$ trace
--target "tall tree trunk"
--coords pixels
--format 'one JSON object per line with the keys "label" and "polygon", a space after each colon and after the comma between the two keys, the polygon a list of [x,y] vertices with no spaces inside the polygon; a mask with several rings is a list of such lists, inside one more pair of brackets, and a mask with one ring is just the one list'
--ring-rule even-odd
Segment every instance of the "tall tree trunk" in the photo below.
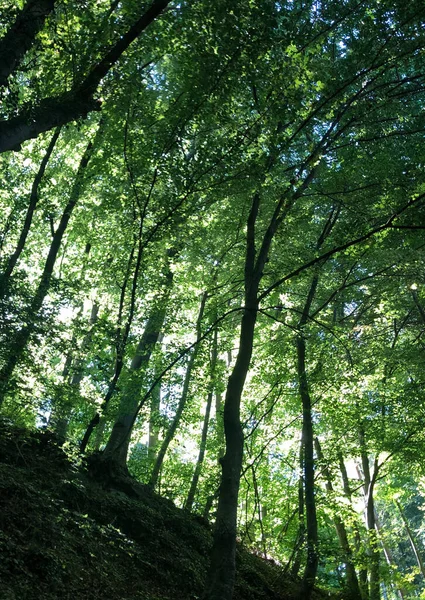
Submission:
{"label": "tall tree trunk", "polygon": [[[362,597],[354,564],[352,552],[348,539],[347,532],[344,523],[337,513],[334,516],[334,523],[340,545],[343,555],[343,560],[346,566],[346,593],[344,597],[348,600],[361,600]],[[322,462],[322,467],[325,480],[326,489],[331,493],[333,492],[333,487],[331,474],[327,465],[325,464],[319,439],[316,436],[315,441],[315,448],[318,459]]]}
{"label": "tall tree trunk", "polygon": [[300,394],[302,402],[303,414],[302,442],[304,447],[304,487],[306,518],[307,559],[303,578],[301,600],[309,600],[311,596],[317,572],[318,562],[318,555],[317,551],[318,539],[318,531],[315,496],[314,467],[314,455],[313,446],[314,442],[312,416],[311,410],[312,404],[309,389],[306,371],[305,357],[306,353],[306,346],[304,337],[301,333],[297,338],[297,347],[298,367],[297,365]]}
{"label": "tall tree trunk", "polygon": [[[344,494],[352,505],[352,494],[349,482],[347,471],[342,453],[338,451],[338,458],[339,464],[343,485]],[[363,565],[359,570],[359,577],[358,577],[361,596],[363,600],[369,600],[368,575],[367,567],[366,569]],[[360,555],[362,548],[362,541],[358,525],[355,522],[354,527],[355,551]]]}
{"label": "tall tree trunk", "polygon": [[252,355],[256,320],[259,303],[259,287],[272,242],[276,232],[292,206],[309,182],[313,172],[312,170],[300,187],[289,200],[284,193],[279,199],[262,239],[260,249],[256,252],[256,223],[261,198],[258,192],[254,195],[247,223],[245,264],[244,273],[244,304],[241,323],[238,355],[227,385],[224,407],[224,423],[226,450],[221,460],[222,473],[210,566],[208,570],[204,595],[204,600],[231,600],[234,587],[238,496],[243,455],[243,433],[240,421],[240,406],[242,394]]}
{"label": "tall tree trunk", "polygon": [[421,553],[407,519],[401,506],[397,499],[395,503],[398,509],[404,524],[407,534],[410,543],[420,572],[425,581],[425,566],[421,556]]}
{"label": "tall tree trunk", "polygon": [[6,394],[10,389],[13,372],[24,351],[29,340],[34,330],[36,320],[45,298],[49,290],[55,264],[62,242],[63,238],[73,211],[80,197],[86,168],[93,153],[102,129],[100,125],[93,142],[89,143],[81,159],[68,202],[64,210],[58,226],[54,233],[53,238],[41,277],[37,290],[27,311],[27,324],[18,331],[10,343],[10,350],[3,367],[0,372],[0,407],[3,402]]}
{"label": "tall tree trunk", "polygon": [[99,306],[95,300],[92,306],[89,322],[89,328],[84,337],[79,351],[81,355],[73,358],[71,354],[67,357],[63,372],[63,377],[69,384],[70,397],[61,402],[57,408],[53,407],[53,415],[51,420],[55,432],[61,440],[65,440],[67,435],[68,427],[72,411],[74,407],[72,402],[74,394],[79,391],[80,385],[84,376],[84,362],[83,357],[90,344],[93,334],[94,326],[98,318]]}
{"label": "tall tree trunk", "polygon": [[379,543],[376,528],[374,499],[373,495],[377,472],[377,461],[375,460],[374,472],[371,474],[369,462],[369,457],[366,448],[364,427],[360,425],[359,432],[359,441],[364,482],[365,507],[366,513],[366,524],[368,531],[368,547],[369,569],[369,600],[380,600],[381,596],[380,591],[380,558]]}
{"label": "tall tree trunk", "polygon": [[206,302],[208,294],[205,292],[202,297],[196,325],[196,344],[190,357],[186,371],[184,380],[182,393],[173,419],[167,431],[158,453],[149,481],[149,485],[153,488],[156,486],[161,468],[167,451],[170,444],[173,439],[179,425],[189,394],[189,388],[191,381],[192,373],[200,347],[199,343],[202,335],[201,326]]}
{"label": "tall tree trunk", "polygon": [[242,394],[252,355],[255,325],[257,317],[258,303],[258,290],[270,245],[278,223],[272,222],[267,233],[256,261],[255,227],[260,201],[259,193],[255,193],[247,223],[247,236],[245,266],[245,302],[241,322],[238,355],[227,385],[224,407],[224,424],[226,451],[221,460],[222,473],[210,566],[208,571],[204,596],[205,600],[231,600],[233,593],[235,574],[236,535],[238,496],[243,455],[243,434],[240,418],[240,406]]}
{"label": "tall tree trunk", "polygon": [[126,470],[127,456],[135,414],[138,409],[141,391],[145,383],[145,373],[155,347],[160,337],[164,321],[173,278],[171,270],[167,274],[166,288],[158,304],[153,307],[141,339],[138,345],[130,366],[130,380],[125,389],[121,398],[118,413],[104,451],[104,458],[112,462],[121,470]]}
{"label": "tall tree trunk", "polygon": [[293,557],[293,563],[291,569],[291,573],[294,577],[298,576],[301,566],[306,531],[305,522],[304,488],[304,478],[303,474],[304,468],[304,445],[301,435],[299,454],[299,467],[298,490],[298,505],[297,509],[298,517],[298,531],[294,551],[291,558]]}
{"label": "tall tree trunk", "polygon": [[52,137],[33,182],[31,190],[30,199],[22,229],[15,249],[8,259],[4,271],[0,276],[0,297],[6,294],[8,279],[11,275],[16,265],[25,246],[25,243],[31,227],[33,217],[39,198],[39,188],[45,172],[46,168],[55,146],[60,133],[60,128],[57,128]]}
{"label": "tall tree trunk", "polygon": [[[306,364],[306,343],[304,329],[310,317],[310,312],[319,281],[318,269],[313,277],[297,328],[299,333],[296,338],[297,358],[297,370],[299,389],[302,405],[303,422],[302,429],[302,441],[304,448],[304,490],[306,519],[307,559],[302,581],[301,600],[309,600],[312,594],[318,566],[318,531],[315,492],[314,440],[312,410],[312,402],[309,387]],[[336,223],[340,213],[340,206],[333,206],[316,244],[317,251],[319,251],[331,233]]]}
{"label": "tall tree trunk", "polygon": [[185,504],[185,508],[191,512],[194,500],[204,459],[206,447],[211,408],[214,394],[215,380],[215,375],[217,360],[217,350],[218,332],[216,327],[214,334],[213,343],[211,352],[210,375],[209,387],[202,431],[199,452],[187,498]]}

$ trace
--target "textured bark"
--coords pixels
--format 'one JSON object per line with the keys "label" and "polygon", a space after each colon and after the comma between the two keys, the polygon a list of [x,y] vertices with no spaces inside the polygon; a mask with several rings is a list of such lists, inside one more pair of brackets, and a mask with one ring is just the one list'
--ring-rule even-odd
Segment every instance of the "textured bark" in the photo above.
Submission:
{"label": "textured bark", "polygon": [[306,531],[305,522],[304,490],[304,480],[303,476],[304,458],[304,450],[303,441],[301,438],[299,454],[299,464],[300,474],[298,480],[298,505],[297,509],[298,517],[298,533],[293,553],[291,557],[292,562],[291,573],[294,577],[298,577],[299,572],[301,567],[302,557]]}
{"label": "textured bark", "polygon": [[5,121],[0,122],[0,152],[19,149],[22,142],[28,139],[37,137],[41,133],[79,118],[86,116],[89,111],[100,110],[100,102],[94,99],[93,97],[101,81],[130,45],[163,11],[168,5],[170,0],[155,0],[149,8],[109,50],[101,60],[92,69],[80,85],[71,91],[56,97],[45,98],[36,106],[30,106],[23,109],[17,116]]}
{"label": "textured bark", "polygon": [[189,388],[193,371],[200,346],[199,342],[202,334],[201,327],[207,296],[206,291],[202,297],[201,303],[196,325],[196,344],[189,359],[185,375],[182,392],[177,408],[176,412],[167,431],[156,458],[149,481],[149,484],[153,489],[157,484],[158,479],[166,453],[170,444],[174,437],[180,422],[184,410],[186,406],[189,394]]}
{"label": "textured bark", "polygon": [[240,401],[252,354],[254,330],[256,319],[256,305],[244,309],[241,326],[239,351],[233,371],[229,378],[224,405],[224,422],[226,446],[226,452],[221,460],[222,470],[222,475],[219,499],[214,534],[214,541],[209,576],[207,581],[206,596],[207,600],[231,600],[233,592],[235,572],[236,529],[238,498],[243,452],[243,434],[240,419]]}
{"label": "textured bark", "polygon": [[58,227],[54,233],[53,238],[41,277],[40,281],[27,313],[27,324],[18,331],[12,341],[11,339],[9,352],[4,365],[0,372],[0,407],[5,399],[4,398],[10,387],[12,376],[15,368],[21,357],[34,330],[35,324],[35,320],[38,315],[44,300],[49,290],[54,268],[64,235],[73,211],[80,197],[84,178],[85,170],[93,153],[100,130],[99,128],[95,142],[89,142],[80,163],[69,198],[68,202],[62,214]]}
{"label": "textured bark", "polygon": [[[255,327],[259,302],[259,287],[272,242],[278,228],[288,213],[296,196],[302,190],[302,186],[290,200],[283,195],[279,200],[262,239],[258,254],[256,250],[255,231],[260,202],[260,197],[258,193],[254,195],[247,223],[245,266],[244,271],[244,305],[241,322],[238,355],[227,385],[224,407],[224,424],[226,451],[221,460],[222,472],[211,559],[204,594],[204,600],[231,600],[234,586],[235,574],[236,533],[238,496],[243,454],[243,433],[240,421],[240,406],[242,394],[252,355]],[[308,183],[307,177],[303,185]]]}
{"label": "textured bark", "polygon": [[25,55],[34,43],[36,35],[42,28],[47,17],[53,9],[55,4],[55,0],[28,0],[23,9],[18,15],[15,22],[0,41],[0,87],[6,85],[10,74],[14,72]]}
{"label": "textured bark", "polygon": [[[349,543],[346,529],[343,521],[336,513],[334,516],[334,522],[335,528],[343,555],[343,560],[346,566],[346,592],[344,596],[347,600],[361,600],[362,597],[356,572],[353,561],[353,554]],[[328,467],[324,461],[322,450],[318,438],[315,438],[315,446],[317,457],[322,463],[322,468],[325,479],[325,484],[327,491],[333,493],[333,487],[331,474]]]}

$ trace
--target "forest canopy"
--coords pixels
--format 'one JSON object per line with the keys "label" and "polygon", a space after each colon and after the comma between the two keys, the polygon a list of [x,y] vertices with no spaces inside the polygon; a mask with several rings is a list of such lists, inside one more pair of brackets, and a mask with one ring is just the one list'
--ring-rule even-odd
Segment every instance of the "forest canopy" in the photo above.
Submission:
{"label": "forest canopy", "polygon": [[131,475],[181,506],[214,522],[214,542],[204,599],[231,600],[234,583],[236,538],[302,579],[302,599],[310,599],[315,582],[344,594],[343,598],[367,600],[425,597],[424,445],[425,215],[425,6],[421,0],[316,0],[184,1],[88,0],[3,0],[0,27],[0,401],[2,416],[23,427],[52,429],[63,443],[94,457],[112,479]]}

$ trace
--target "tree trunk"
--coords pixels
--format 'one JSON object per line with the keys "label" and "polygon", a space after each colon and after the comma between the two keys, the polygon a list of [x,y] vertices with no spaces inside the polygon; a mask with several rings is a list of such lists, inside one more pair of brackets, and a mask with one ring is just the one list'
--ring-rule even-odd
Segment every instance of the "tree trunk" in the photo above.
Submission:
{"label": "tree trunk", "polygon": [[[349,600],[361,600],[362,597],[356,571],[354,566],[352,553],[344,523],[336,513],[334,516],[334,522],[336,531],[343,555],[343,560],[346,566],[346,595],[343,597]],[[315,441],[316,454],[318,458],[322,463],[322,467],[325,478],[326,489],[332,493],[333,489],[332,481],[330,472],[324,461],[323,455],[320,443],[316,436]]]}
{"label": "tree trunk", "polygon": [[247,237],[245,267],[245,304],[241,321],[238,355],[227,385],[223,414],[226,449],[221,461],[222,473],[210,566],[207,575],[204,597],[205,600],[231,600],[234,589],[238,496],[243,455],[243,434],[240,418],[240,406],[242,394],[252,355],[255,325],[257,317],[258,303],[258,290],[272,237],[265,249],[263,245],[256,262],[255,252],[255,225],[258,214],[260,195],[255,193],[247,223]]}
{"label": "tree trunk", "polygon": [[29,203],[21,233],[14,252],[8,258],[4,272],[0,275],[0,297],[5,296],[7,287],[8,279],[11,275],[15,267],[24,248],[25,244],[32,222],[33,217],[39,198],[39,188],[45,172],[47,165],[55,146],[60,133],[60,128],[58,128],[53,135],[43,158],[36,176],[35,177],[32,186]]}
{"label": "tree trunk", "polygon": [[425,566],[421,556],[421,553],[419,549],[413,533],[411,529],[407,519],[401,506],[397,499],[395,503],[398,509],[402,519],[410,542],[418,567],[423,578],[425,579]]}
{"label": "tree trunk", "polygon": [[364,430],[360,426],[359,433],[359,441],[364,481],[365,507],[366,513],[366,524],[368,531],[368,547],[369,569],[369,600],[380,600],[381,596],[380,591],[380,558],[379,545],[376,528],[374,498],[373,496],[377,465],[377,461],[375,459],[375,467],[373,475],[371,475],[369,460],[366,448]]}
{"label": "tree trunk", "polygon": [[65,208],[54,235],[39,284],[27,313],[27,324],[20,329],[10,343],[10,352],[0,373],[0,407],[11,386],[11,379],[15,368],[23,353],[34,330],[35,322],[49,289],[57,256],[59,252],[63,238],[73,211],[80,197],[86,168],[92,155],[102,128],[99,126],[94,142],[89,143],[80,162],[68,203]]}
{"label": "tree trunk", "polygon": [[301,566],[306,531],[305,522],[304,487],[304,480],[303,476],[304,464],[304,449],[302,437],[300,441],[299,460],[298,496],[298,506],[297,510],[298,514],[298,532],[293,553],[294,561],[291,568],[291,573],[294,577],[298,577]]}
{"label": "tree trunk", "polygon": [[10,75],[17,69],[19,64],[27,52],[33,46],[37,34],[42,28],[47,17],[54,8],[55,0],[28,0],[24,6],[23,10],[19,13],[15,22],[0,40],[0,87],[5,86]]}
{"label": "tree trunk", "polygon": [[193,504],[205,455],[211,408],[214,394],[215,374],[217,359],[217,341],[218,333],[216,328],[214,332],[213,345],[211,354],[210,375],[209,388],[201,437],[199,452],[187,498],[185,504],[185,508],[191,512]]}
{"label": "tree trunk", "polygon": [[[126,50],[157,17],[163,12],[168,5],[170,0],[154,0],[152,4],[140,18],[122,35],[118,39],[99,62],[94,66],[82,82],[75,88],[58,96],[42,99],[38,105],[26,108],[16,116],[4,121],[0,121],[0,153],[10,150],[19,150],[21,143],[55,127],[67,124],[71,121],[84,117],[91,111],[100,110],[100,102],[92,99],[101,81]],[[43,0],[33,0],[37,4],[41,4]],[[15,36],[12,30],[11,37]]]}
{"label": "tree trunk", "polygon": [[150,315],[143,334],[132,360],[130,367],[130,380],[123,393],[116,418],[108,441],[104,451],[104,458],[115,463],[119,469],[126,470],[127,455],[135,414],[138,409],[141,391],[145,382],[145,373],[154,349],[159,339],[165,318],[167,305],[172,282],[172,273],[168,272],[166,288],[159,304],[154,306]]}
{"label": "tree trunk", "polygon": [[68,381],[71,397],[66,399],[57,408],[53,407],[53,418],[51,419],[54,430],[60,439],[65,441],[67,435],[68,427],[73,407],[72,397],[74,392],[78,392],[84,376],[84,365],[83,356],[91,341],[95,324],[98,318],[99,306],[96,301],[93,303],[89,323],[89,328],[85,335],[81,344],[80,353],[81,355],[74,360],[71,354],[67,358],[63,372],[63,378]]}
{"label": "tree trunk", "polygon": [[[351,505],[352,503],[352,493],[350,488],[348,476],[344,461],[343,455],[339,451],[338,456],[340,470],[343,483],[343,488],[344,492]],[[368,573],[367,568],[361,567],[359,570],[359,577],[358,577],[361,596],[363,600],[369,600],[368,577]],[[357,524],[354,525],[355,547],[357,554],[361,553],[362,546],[362,542],[358,526]]]}
{"label": "tree trunk", "polygon": [[200,347],[199,343],[202,335],[201,326],[206,302],[208,294],[205,292],[202,297],[198,316],[196,326],[197,337],[195,346],[189,360],[185,375],[182,392],[176,412],[172,421],[167,431],[158,453],[149,481],[149,485],[153,488],[156,486],[161,468],[167,451],[170,444],[173,439],[179,425],[189,394],[189,389],[192,373]]}
{"label": "tree trunk", "polygon": [[302,400],[303,416],[302,441],[304,446],[304,484],[306,519],[307,559],[305,570],[303,575],[302,592],[301,600],[309,600],[311,596],[317,572],[318,562],[317,546],[318,544],[318,530],[315,498],[314,465],[314,453],[313,446],[314,442],[312,417],[311,410],[311,399],[309,391],[305,362],[306,346],[304,337],[301,333],[297,338],[298,374],[300,394]]}
{"label": "tree trunk", "polygon": [[214,535],[214,539],[210,569],[207,580],[206,595],[206,600],[231,600],[233,592],[235,573],[236,530],[238,498],[243,452],[243,434],[240,419],[240,401],[252,354],[254,332],[256,319],[256,304],[245,307],[241,324],[239,351],[234,368],[229,378],[225,399],[224,412],[224,422],[226,446],[226,452],[221,460],[222,470],[222,475]]}

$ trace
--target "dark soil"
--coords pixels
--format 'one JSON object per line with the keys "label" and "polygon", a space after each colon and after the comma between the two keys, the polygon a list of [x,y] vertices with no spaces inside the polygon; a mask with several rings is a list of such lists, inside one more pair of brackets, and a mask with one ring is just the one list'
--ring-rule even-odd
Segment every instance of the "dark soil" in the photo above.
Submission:
{"label": "dark soil", "polygon": [[[0,600],[195,600],[201,597],[212,539],[211,527],[207,522],[175,507],[172,502],[158,496],[144,486],[125,477],[115,483],[92,477],[76,451],[73,456],[65,453],[51,433],[18,429],[9,424],[0,422]],[[238,569],[234,600],[293,600],[297,594],[300,582],[283,577],[278,565],[263,560],[240,547],[237,555]],[[330,597],[318,591],[314,599]]]}

